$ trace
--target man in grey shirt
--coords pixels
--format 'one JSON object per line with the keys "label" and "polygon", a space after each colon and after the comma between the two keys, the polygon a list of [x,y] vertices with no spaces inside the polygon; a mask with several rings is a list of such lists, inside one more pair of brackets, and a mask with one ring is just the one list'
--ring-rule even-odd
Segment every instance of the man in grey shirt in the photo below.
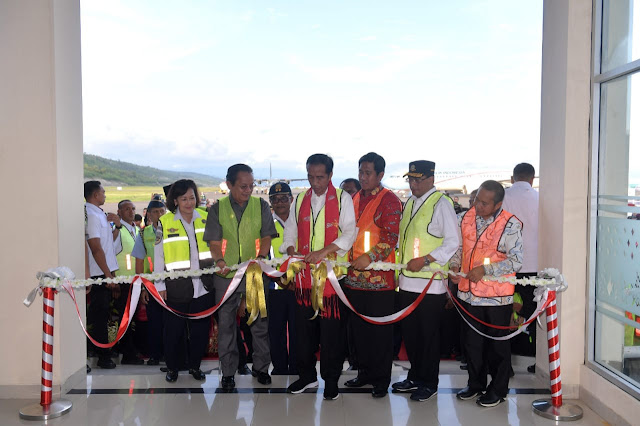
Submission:
{"label": "man in grey shirt", "polygon": [[[227,268],[253,258],[266,258],[271,248],[271,238],[276,232],[269,205],[265,200],[251,196],[254,185],[252,169],[244,164],[235,164],[228,169],[226,180],[230,191],[230,195],[219,200],[210,208],[203,239],[209,242],[215,266],[222,268],[221,273],[214,276],[214,284],[216,304],[221,301],[233,277],[233,273]],[[218,309],[218,351],[223,377],[221,383],[222,388],[228,391],[234,389],[235,385],[234,375],[238,365],[237,329],[236,312],[246,291],[246,277],[242,281],[236,292]],[[270,354],[267,318],[258,318],[250,325],[254,350],[252,373],[261,384],[270,384],[272,379],[267,372],[271,361]],[[265,302],[268,298],[268,280],[264,280]]]}

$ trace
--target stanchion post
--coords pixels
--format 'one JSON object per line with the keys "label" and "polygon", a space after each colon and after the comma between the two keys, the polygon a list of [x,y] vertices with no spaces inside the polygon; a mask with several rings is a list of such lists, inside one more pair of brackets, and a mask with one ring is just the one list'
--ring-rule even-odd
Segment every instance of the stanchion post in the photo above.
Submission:
{"label": "stanchion post", "polygon": [[50,287],[43,288],[43,319],[42,352],[41,387],[41,399],[40,403],[34,403],[22,408],[19,413],[20,418],[28,420],[46,420],[58,417],[70,411],[72,407],[72,402],[65,400],[52,401],[53,373],[53,343],[55,290]]}
{"label": "stanchion post", "polygon": [[551,399],[540,399],[533,401],[532,406],[534,412],[543,417],[557,421],[571,421],[580,419],[583,415],[583,411],[581,407],[571,404],[567,404],[563,405],[560,368],[560,355],[559,332],[557,313],[556,292],[552,290],[548,292],[549,305],[546,309],[548,352],[551,394]]}

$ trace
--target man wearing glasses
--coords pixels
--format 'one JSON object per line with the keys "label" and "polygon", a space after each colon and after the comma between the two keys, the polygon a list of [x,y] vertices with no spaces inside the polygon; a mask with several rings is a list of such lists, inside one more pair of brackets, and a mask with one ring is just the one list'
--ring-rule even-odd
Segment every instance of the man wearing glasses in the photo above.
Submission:
{"label": "man wearing glasses", "polygon": [[425,288],[431,282],[425,296],[413,313],[401,322],[402,334],[411,366],[407,379],[393,384],[393,392],[411,392],[410,400],[425,401],[437,394],[440,354],[440,321],[447,299],[446,290],[447,280],[421,270],[424,266],[446,271],[451,257],[455,254],[459,244],[457,219],[452,200],[434,188],[435,162],[420,160],[409,163],[408,181],[412,194],[404,209],[400,225],[399,244],[400,263],[407,264],[407,268],[402,270],[399,276],[399,295],[400,306],[404,307],[414,302]]}
{"label": "man wearing glasses", "polygon": [[[271,358],[273,366],[272,375],[297,375],[296,352],[296,341],[295,314],[296,302],[292,284],[287,288],[281,287],[281,280],[276,280],[270,285],[269,300],[269,332],[271,352]],[[271,256],[277,258],[283,257],[284,254],[279,251],[283,242],[284,232],[284,226],[290,214],[290,207],[293,200],[291,190],[288,184],[284,182],[277,182],[269,188],[269,198],[273,213],[273,220],[277,233],[272,237],[271,242],[272,249]],[[288,341],[292,343],[287,345]]]}
{"label": "man wearing glasses", "polygon": [[[228,196],[220,199],[210,209],[203,237],[209,244],[215,265],[222,269],[214,278],[216,304],[222,299],[235,273],[227,268],[254,258],[265,258],[269,253],[271,245],[271,236],[276,233],[269,205],[265,200],[252,196],[254,181],[252,169],[246,164],[236,164],[228,168],[226,182],[230,192]],[[243,279],[237,290],[218,310],[218,350],[222,375],[221,386],[223,390],[229,391],[235,388],[234,374],[238,367],[239,357],[237,342],[237,330],[236,313],[246,290],[246,278]],[[252,373],[261,384],[271,384],[271,379],[267,371],[271,361],[270,357],[267,318],[258,318],[251,325],[254,352]],[[265,279],[265,297],[268,298],[268,283]]]}

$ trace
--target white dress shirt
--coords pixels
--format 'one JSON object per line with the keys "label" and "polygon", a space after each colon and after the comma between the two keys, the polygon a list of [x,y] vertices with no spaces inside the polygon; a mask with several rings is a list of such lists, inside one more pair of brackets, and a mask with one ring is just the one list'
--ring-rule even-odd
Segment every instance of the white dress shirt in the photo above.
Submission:
{"label": "white dress shirt", "polygon": [[[351,248],[356,239],[357,233],[355,215],[352,198],[346,191],[342,191],[340,212],[339,219],[339,228],[342,233],[332,242],[339,247],[337,254],[340,257],[345,255]],[[296,218],[296,212],[297,198],[291,205],[289,216],[285,224],[283,243],[280,248],[280,252],[286,254],[289,246],[297,247],[298,237],[298,228]],[[311,209],[314,221],[325,205],[326,192],[318,196],[312,189],[311,204]],[[301,192],[298,197],[303,197],[306,192]]]}
{"label": "white dress shirt", "polygon": [[520,181],[516,181],[511,187],[506,189],[502,209],[514,214],[523,224],[522,232],[523,244],[523,264],[520,272],[525,273],[533,273],[538,272],[538,224],[539,194],[528,182]]}
{"label": "white dress shirt", "polygon": [[[434,207],[434,211],[431,223],[428,226],[427,232],[432,235],[443,239],[442,245],[433,250],[430,254],[436,262],[443,265],[448,262],[460,245],[457,218],[454,208],[451,204],[445,197],[441,197]],[[420,293],[428,283],[428,279],[404,276],[401,272],[399,276],[399,289],[406,291]],[[426,294],[442,294],[446,292],[447,279],[444,280],[434,279]],[[413,217],[429,196],[436,191],[436,187],[432,189],[419,198],[412,195],[410,199],[414,201],[411,216]],[[408,213],[405,208],[404,214]]]}
{"label": "white dress shirt", "polygon": [[[178,208],[175,214],[175,220],[180,220],[187,234],[190,248],[190,270],[199,270],[199,255],[198,248],[193,221],[201,217],[198,211],[194,210],[191,224],[182,218]],[[164,252],[162,242],[154,245],[154,272],[160,272],[165,271]],[[194,276],[192,279],[194,290],[193,298],[197,298],[208,293],[205,289],[200,278]],[[160,242],[163,238],[162,222],[158,222],[158,227],[156,233],[156,241],[160,235]],[[166,286],[164,280],[160,280],[155,284],[158,291],[162,291],[166,290]]]}
{"label": "white dress shirt", "polygon": [[[100,238],[100,244],[105,255],[107,266],[111,272],[115,271],[119,269],[114,248],[114,243],[113,238],[112,227],[106,218],[105,212],[98,207],[90,203],[85,203],[86,217],[85,234],[87,240],[96,238]],[[104,271],[99,267],[94,258],[91,249],[88,250],[89,258],[89,262],[90,274],[92,277],[104,275]]]}

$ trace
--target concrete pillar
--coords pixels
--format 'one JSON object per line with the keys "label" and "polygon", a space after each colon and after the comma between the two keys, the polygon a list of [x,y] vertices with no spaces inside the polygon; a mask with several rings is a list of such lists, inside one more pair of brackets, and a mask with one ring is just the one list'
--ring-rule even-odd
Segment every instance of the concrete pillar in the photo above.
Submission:
{"label": "concrete pillar", "polygon": [[[68,266],[81,278],[84,274],[84,243],[81,68],[80,43],[80,0],[5,0],[0,3],[0,57],[4,58],[0,71],[0,180],[3,184],[3,207],[0,252],[0,270],[3,296],[0,300],[0,343],[2,347],[0,366],[0,397],[38,397],[40,379],[42,327],[42,300],[39,296],[32,307],[27,309],[21,302],[30,290],[36,286],[36,273],[57,266]],[[65,293],[56,295],[54,355],[54,393],[75,374],[81,375],[85,368],[86,344],[70,299]],[[81,291],[78,295],[84,313],[84,297]]]}
{"label": "concrete pillar", "polygon": [[[560,269],[568,281],[569,289],[559,295],[558,307],[560,334],[562,382],[565,395],[570,398],[578,398],[580,378],[579,368],[584,362],[587,273],[587,242],[589,186],[589,143],[592,3],[584,1],[548,0],[544,2],[543,23],[542,78],[540,164],[539,262],[541,267],[554,267]],[[538,371],[548,375],[547,345],[542,337],[538,341],[536,362]]]}

